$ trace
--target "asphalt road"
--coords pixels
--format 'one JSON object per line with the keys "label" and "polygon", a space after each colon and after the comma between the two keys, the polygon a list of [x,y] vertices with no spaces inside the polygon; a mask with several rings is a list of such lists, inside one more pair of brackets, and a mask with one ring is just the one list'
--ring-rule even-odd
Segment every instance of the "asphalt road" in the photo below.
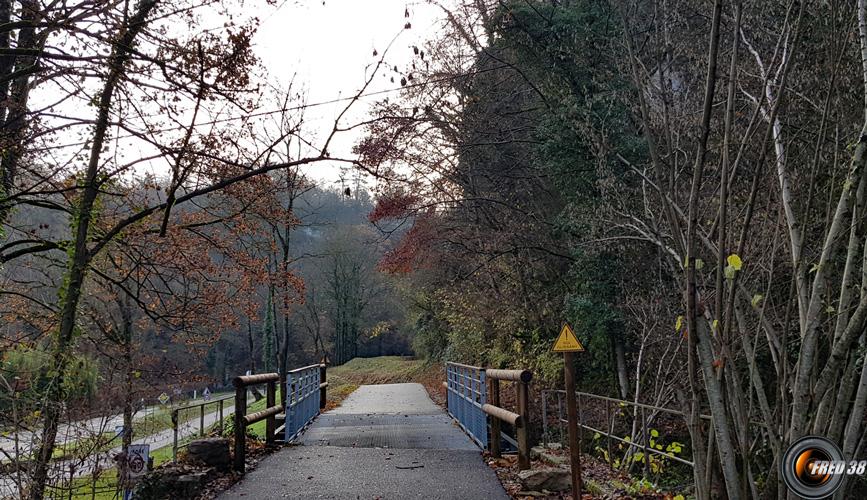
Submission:
{"label": "asphalt road", "polygon": [[300,446],[287,447],[265,459],[241,481],[219,498],[223,500],[296,498],[349,499],[509,499],[493,471],[484,463],[479,449],[428,396],[421,384],[363,385],[347,398],[341,406],[318,417],[300,439]]}

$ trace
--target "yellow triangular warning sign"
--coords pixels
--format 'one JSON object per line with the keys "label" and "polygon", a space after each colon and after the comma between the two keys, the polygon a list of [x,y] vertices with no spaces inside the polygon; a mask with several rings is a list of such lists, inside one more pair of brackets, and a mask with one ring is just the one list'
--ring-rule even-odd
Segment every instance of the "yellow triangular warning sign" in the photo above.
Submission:
{"label": "yellow triangular warning sign", "polygon": [[568,324],[564,324],[556,341],[553,348],[553,352],[581,352],[585,351],[584,347],[575,335],[572,329]]}

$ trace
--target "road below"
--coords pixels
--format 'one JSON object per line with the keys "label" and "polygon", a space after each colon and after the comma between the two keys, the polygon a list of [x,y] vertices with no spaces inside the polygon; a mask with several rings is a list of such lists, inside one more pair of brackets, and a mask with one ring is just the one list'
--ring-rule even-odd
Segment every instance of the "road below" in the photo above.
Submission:
{"label": "road below", "polygon": [[271,498],[386,499],[509,499],[494,473],[484,462],[479,449],[430,398],[421,384],[362,385],[346,399],[340,407],[319,416],[300,439],[301,446],[288,447],[266,458],[242,481],[218,498],[224,500]]}
{"label": "road below", "polygon": [[[122,451],[122,447],[118,445],[106,451],[78,459],[62,460],[53,461],[51,467],[51,477],[78,478],[91,475],[97,468],[106,469],[114,467],[114,457]],[[134,440],[132,444],[149,444],[151,454],[156,450],[173,445],[173,429],[169,428],[154,434]],[[0,475],[0,498],[19,498],[19,482],[15,474]],[[178,438],[180,442],[185,438],[198,434],[200,429],[200,418],[197,417],[178,424]],[[205,414],[204,423],[206,429],[219,421],[220,415],[219,411]],[[227,404],[223,410],[223,417],[228,420],[234,411],[234,404]],[[26,477],[21,479],[26,482]]]}

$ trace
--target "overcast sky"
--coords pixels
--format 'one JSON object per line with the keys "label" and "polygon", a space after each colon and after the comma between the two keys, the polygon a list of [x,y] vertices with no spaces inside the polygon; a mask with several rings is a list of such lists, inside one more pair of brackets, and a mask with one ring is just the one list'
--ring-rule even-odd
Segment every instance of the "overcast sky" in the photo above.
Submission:
{"label": "overcast sky", "polygon": [[[308,107],[304,113],[305,130],[301,133],[316,146],[320,145],[332,128],[335,118],[346,105],[346,101],[325,105],[314,105],[355,95],[389,44],[394,41],[386,55],[386,63],[366,92],[378,94],[359,101],[340,124],[345,127],[367,118],[370,104],[387,97],[399,97],[399,84],[390,81],[394,74],[388,68],[406,68],[414,57],[413,48],[435,37],[443,20],[441,9],[425,0],[414,2],[391,0],[279,0],[276,5],[269,5],[263,0],[245,0],[237,4],[237,18],[258,17],[261,22],[254,39],[254,49],[267,72],[267,82],[254,81],[253,84],[274,84],[285,89],[291,80],[295,89],[303,89]],[[86,154],[91,132],[83,120],[92,119],[96,109],[86,103],[101,90],[104,83],[98,77],[81,84],[88,91],[73,99],[54,104],[68,92],[65,80],[49,80],[32,95],[32,109],[46,107],[54,114],[51,126],[69,125],[46,152],[55,164],[65,164],[78,155],[79,162]],[[162,179],[170,173],[166,158],[147,160],[157,153],[153,145],[114,128],[112,144],[121,161],[140,159],[131,170],[135,175],[150,174]],[[362,128],[339,134],[328,148],[333,157],[351,158],[351,149],[364,132]],[[339,183],[341,165],[317,161],[304,172],[322,184]],[[266,122],[273,124],[274,116],[266,113],[275,109],[273,101],[265,101],[254,113],[253,123],[264,126]],[[202,11],[202,29],[218,31],[222,28],[227,19]],[[205,128],[208,119],[232,119],[225,112],[233,107],[216,108],[217,115],[204,115],[198,122]],[[177,123],[155,116],[150,121],[158,128]],[[182,122],[191,116],[191,106],[174,117]],[[167,142],[173,133],[170,126],[168,134],[160,137]],[[403,28],[408,21],[412,24],[410,29]],[[187,29],[184,25],[170,29]]]}
{"label": "overcast sky", "polygon": [[[273,78],[288,82],[293,76],[306,90],[308,103],[316,103],[353,95],[363,84],[367,75],[378,58],[373,56],[374,48],[381,55],[390,42],[397,37],[386,57],[389,66],[405,67],[412,58],[412,45],[421,46],[424,41],[434,36],[442,19],[439,7],[426,2],[411,2],[392,0],[317,0],[294,2],[290,0],[271,8],[261,14],[262,24],[254,40],[256,52]],[[328,132],[342,104],[309,107],[304,120],[317,129],[320,137]],[[335,182],[339,176],[339,167],[316,163],[307,173],[322,182]],[[352,144],[359,138],[359,133],[347,133],[335,146],[334,155],[348,154]],[[378,95],[358,103],[354,113],[344,124],[363,118],[370,103],[386,96]],[[391,89],[397,86],[388,79],[392,74],[386,71],[375,79],[370,91]],[[408,20],[412,28],[405,31],[404,26]],[[404,18],[407,8],[411,17]]]}

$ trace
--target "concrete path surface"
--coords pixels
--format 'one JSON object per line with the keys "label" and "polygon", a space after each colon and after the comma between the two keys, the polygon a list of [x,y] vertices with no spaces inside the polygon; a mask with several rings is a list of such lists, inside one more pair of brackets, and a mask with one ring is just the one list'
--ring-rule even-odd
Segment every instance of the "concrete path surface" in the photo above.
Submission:
{"label": "concrete path surface", "polygon": [[266,458],[239,483],[221,496],[222,500],[300,498],[371,500],[376,499],[509,499],[495,475],[482,459],[480,451],[443,410],[436,406],[420,384],[363,385],[350,395],[340,407],[319,416],[299,440],[301,445],[286,448]]}

